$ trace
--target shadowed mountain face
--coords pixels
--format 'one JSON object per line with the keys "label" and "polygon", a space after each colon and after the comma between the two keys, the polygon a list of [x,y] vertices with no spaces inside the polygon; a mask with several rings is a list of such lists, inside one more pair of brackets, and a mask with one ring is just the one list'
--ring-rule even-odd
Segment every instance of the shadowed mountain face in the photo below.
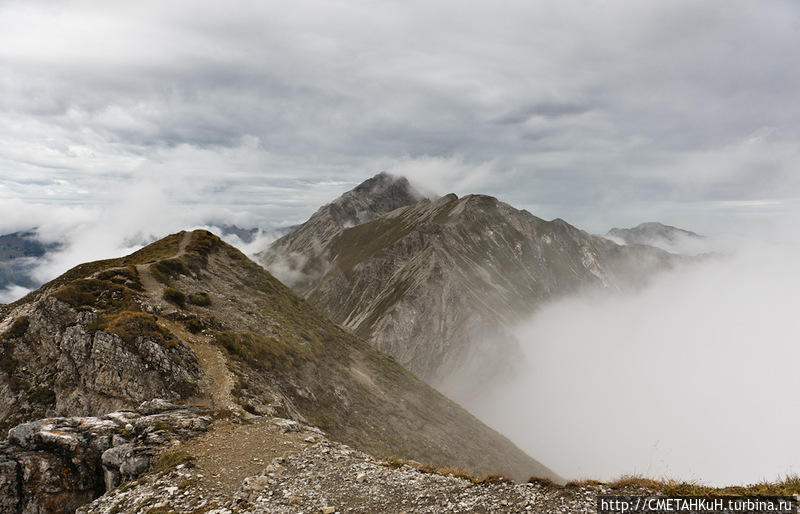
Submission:
{"label": "shadowed mountain face", "polygon": [[0,422],[5,426],[40,417],[66,415],[98,415],[112,410],[130,408],[153,397],[239,412],[287,417],[320,427],[333,438],[381,457],[400,457],[441,466],[457,466],[479,473],[499,471],[521,479],[530,475],[554,476],[550,471],[366,342],[336,325],[243,254],[206,231],[174,234],[126,257],[81,265],[13,304],[0,308]]}
{"label": "shadowed mountain face", "polygon": [[[546,221],[487,196],[471,195],[461,198],[451,194],[435,200],[425,200],[400,208],[354,227],[328,226],[323,240],[300,240],[300,234],[290,233],[266,252],[266,266],[279,262],[282,249],[292,247],[295,257],[293,272],[304,279],[296,281],[294,288],[327,314],[396,359],[413,372],[458,399],[472,396],[484,381],[510,371],[517,355],[517,343],[507,331],[547,300],[588,288],[622,289],[642,284],[654,271],[671,267],[678,258],[658,249],[644,246],[626,247],[582,231],[561,220]],[[359,189],[346,194],[352,197]]]}

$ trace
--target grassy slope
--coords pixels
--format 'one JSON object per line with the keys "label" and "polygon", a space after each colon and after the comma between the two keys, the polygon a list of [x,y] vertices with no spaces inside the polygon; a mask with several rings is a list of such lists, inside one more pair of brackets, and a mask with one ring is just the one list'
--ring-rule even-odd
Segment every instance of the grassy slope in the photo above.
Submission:
{"label": "grassy slope", "polygon": [[[248,411],[297,417],[321,428],[337,439],[381,457],[410,459],[441,467],[455,466],[476,474],[499,472],[520,479],[530,475],[553,476],[551,472],[474,417],[405,370],[391,358],[371,348],[367,343],[339,327],[252,261],[208,232],[194,231],[183,255],[178,254],[183,233],[172,235],[129,256],[80,265],[10,306],[13,310],[51,294],[80,310],[90,310],[99,314],[96,330],[113,331],[128,339],[141,330],[169,345],[173,336],[159,321],[163,315],[183,323],[190,332],[200,331],[225,351],[237,382],[234,394]],[[139,304],[146,295],[135,266],[150,263],[150,272],[166,285],[190,298],[193,294],[207,296],[200,306],[187,301],[183,306],[168,304],[176,312],[160,311],[152,319],[141,313]]]}

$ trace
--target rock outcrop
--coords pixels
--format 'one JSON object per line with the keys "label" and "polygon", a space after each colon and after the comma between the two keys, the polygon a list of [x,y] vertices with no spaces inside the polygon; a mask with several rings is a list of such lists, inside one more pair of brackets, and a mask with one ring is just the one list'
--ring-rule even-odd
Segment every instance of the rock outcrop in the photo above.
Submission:
{"label": "rock outcrop", "polygon": [[174,405],[164,400],[153,400],[144,403],[136,410],[115,412],[101,417],[48,418],[22,424],[11,429],[7,440],[0,444],[0,511],[7,513],[64,513],[71,512],[124,482],[129,481],[151,470],[162,450],[177,441],[195,436],[207,430],[213,419],[200,409]]}
{"label": "rock outcrop", "polygon": [[46,416],[95,415],[138,404],[156,396],[176,401],[190,398],[196,393],[202,374],[196,355],[182,340],[158,324],[157,318],[146,310],[147,300],[134,283],[131,288],[97,277],[108,273],[102,271],[53,289],[52,294],[33,295],[26,301],[13,304],[4,319],[0,318],[0,343],[3,347],[0,368],[0,427],[7,427],[22,421]]}

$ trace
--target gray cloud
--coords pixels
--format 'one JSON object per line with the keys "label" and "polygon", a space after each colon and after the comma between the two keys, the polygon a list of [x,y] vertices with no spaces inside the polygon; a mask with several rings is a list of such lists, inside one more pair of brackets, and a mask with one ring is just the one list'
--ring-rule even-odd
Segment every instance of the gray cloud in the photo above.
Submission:
{"label": "gray cloud", "polygon": [[160,192],[164,211],[181,212],[182,221],[204,223],[210,214],[232,216],[268,227],[303,221],[316,207],[381,169],[408,173],[435,191],[490,193],[543,217],[561,217],[595,232],[654,219],[706,232],[719,232],[754,216],[767,220],[762,207],[767,200],[778,214],[793,207],[800,189],[797,105],[800,9],[794,2],[667,1],[631,2],[561,2],[543,3],[383,2],[297,2],[289,6],[268,2],[241,2],[232,7],[213,2],[141,2],[126,5],[92,1],[50,2],[3,2],[0,8],[0,230],[11,230],[16,199],[31,205],[68,205],[88,212],[118,203],[119,194],[147,185]]}

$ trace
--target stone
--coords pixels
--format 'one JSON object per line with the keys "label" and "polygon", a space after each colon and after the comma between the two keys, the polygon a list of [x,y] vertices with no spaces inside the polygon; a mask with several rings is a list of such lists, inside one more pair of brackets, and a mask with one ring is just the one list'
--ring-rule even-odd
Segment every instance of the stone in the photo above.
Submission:
{"label": "stone", "polygon": [[[65,417],[44,419],[21,424],[12,428],[6,441],[0,443],[0,512],[71,512],[103,492],[118,486],[122,482],[137,478],[151,469],[164,444],[200,434],[210,426],[211,420],[185,407],[173,405],[178,410],[166,410],[168,403],[156,402],[143,411],[159,413],[145,416],[129,412],[118,412],[102,417]],[[159,439],[160,444],[148,444],[147,433],[151,432],[156,424],[167,422],[179,428],[171,431],[158,432],[167,435]],[[137,431],[127,429],[128,421],[136,423]]]}

